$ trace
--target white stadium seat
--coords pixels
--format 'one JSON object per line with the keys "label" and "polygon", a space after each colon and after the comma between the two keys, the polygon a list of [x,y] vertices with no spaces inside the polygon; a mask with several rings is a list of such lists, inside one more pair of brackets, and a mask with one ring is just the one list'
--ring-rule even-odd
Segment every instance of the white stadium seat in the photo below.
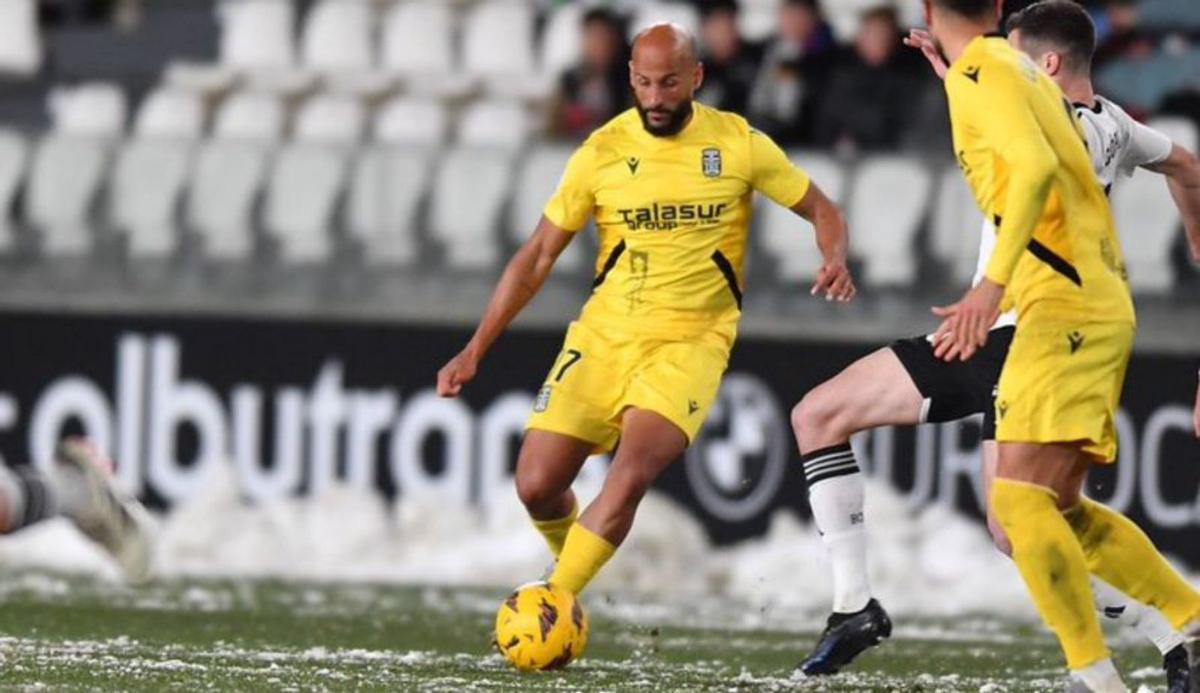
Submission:
{"label": "white stadium seat", "polygon": [[331,94],[324,94],[309,99],[297,113],[294,129],[294,137],[299,140],[342,143],[347,144],[356,143],[362,136],[366,128],[366,112],[360,101],[350,96]]}
{"label": "white stadium seat", "polygon": [[173,64],[167,70],[167,82],[188,89],[207,91],[219,91],[229,88],[240,73],[256,73],[291,70],[296,62],[294,33],[295,21],[295,4],[290,0],[222,0],[216,9],[221,26],[218,65],[182,62]]}
{"label": "white stadium seat", "polygon": [[26,213],[28,221],[41,233],[43,250],[50,255],[84,256],[93,249],[93,235],[90,224],[94,204],[109,164],[112,143],[107,139],[72,135],[48,134],[38,144],[28,182]]}
{"label": "white stadium seat", "polygon": [[119,137],[124,130],[127,113],[127,104],[125,94],[119,86],[110,83],[94,82],[71,87],[56,87],[48,98],[54,129],[58,134],[90,137]]}
{"label": "white stadium seat", "polygon": [[[793,212],[761,196],[757,206],[762,219],[758,229],[761,249],[776,262],[777,269],[776,276],[781,282],[790,283],[802,282],[814,279],[822,263],[821,255],[817,247],[812,226]],[[808,173],[826,195],[835,202],[839,202],[844,198],[845,176],[843,167],[835,160],[824,154],[808,152],[789,152],[789,159]]]}
{"label": "white stadium seat", "polygon": [[432,200],[430,229],[433,236],[445,246],[447,264],[455,269],[484,270],[494,267],[500,260],[500,239],[495,232],[500,222],[500,213],[511,187],[513,153],[503,149],[465,146],[458,146],[445,153],[436,175]]}
{"label": "white stadium seat", "polygon": [[349,235],[363,243],[366,261],[371,264],[410,264],[416,260],[418,247],[416,236],[418,209],[429,191],[433,157],[429,149],[401,146],[376,146],[365,151],[356,162],[347,207],[346,224]]}
{"label": "white stadium seat", "polygon": [[449,126],[446,110],[442,103],[434,99],[415,96],[397,96],[385,103],[375,115],[373,126],[373,135],[375,140],[389,144],[422,147],[438,147],[446,140]]}
{"label": "white stadium seat", "polygon": [[274,161],[267,183],[263,217],[263,228],[279,242],[280,256],[288,263],[320,262],[329,259],[333,246],[331,228],[339,198],[348,178],[351,149],[343,144],[324,142],[295,142],[283,147]]}
{"label": "white stadium seat", "polygon": [[463,33],[463,54],[465,71],[470,75],[481,79],[489,92],[501,96],[541,96],[548,92],[552,82],[544,81],[535,69],[534,46],[534,15],[532,6],[516,0],[485,0],[469,11],[465,19]]}
{"label": "white stadium seat", "polygon": [[205,253],[209,258],[226,261],[247,259],[253,248],[254,228],[252,219],[256,199],[265,178],[270,154],[270,145],[264,141],[215,139],[204,143],[199,152],[189,186],[185,211],[186,226],[199,234],[203,240]]}
{"label": "white stadium seat", "polygon": [[11,249],[15,240],[13,233],[14,229],[13,204],[18,189],[27,167],[29,154],[25,140],[15,131],[0,128],[0,252]]}
{"label": "white stadium seat", "polygon": [[1180,224],[1180,216],[1162,176],[1140,169],[1130,178],[1119,177],[1112,192],[1112,206],[1115,224],[1120,239],[1131,289],[1140,294],[1166,294],[1172,289],[1176,274],[1171,261],[1171,252]]}
{"label": "white stadium seat", "polygon": [[955,165],[948,165],[941,174],[933,214],[929,248],[932,256],[950,267],[953,281],[965,288],[973,277],[977,264],[983,216],[959,168]]}
{"label": "white stadium seat", "polygon": [[638,3],[628,26],[630,39],[643,29],[656,23],[667,22],[678,24],[691,32],[697,37],[700,33],[700,20],[698,12],[692,5],[682,2],[671,2],[650,1]]}
{"label": "white stadium seat", "polygon": [[127,235],[130,256],[141,258],[166,257],[175,251],[177,241],[175,212],[190,173],[194,142],[188,138],[150,137],[130,140],[118,152],[108,188],[111,226]]}
{"label": "white stadium seat", "polygon": [[531,117],[519,102],[502,100],[482,100],[474,103],[467,107],[461,116],[458,126],[458,143],[465,145],[516,149],[523,146],[532,132]]}
{"label": "white stadium seat", "polygon": [[272,142],[282,139],[285,128],[285,113],[282,103],[277,97],[267,94],[248,92],[242,92],[229,96],[218,110],[213,130],[215,136],[224,139],[239,139]]}
{"label": "white stadium seat", "polygon": [[586,8],[578,3],[568,3],[557,6],[551,13],[543,30],[539,52],[541,72],[549,77],[556,77],[577,62],[581,56],[582,46],[581,22]]}
{"label": "white stadium seat", "polygon": [[305,69],[322,75],[327,88],[338,91],[359,94],[378,94],[389,90],[394,85],[394,78],[377,69],[376,19],[374,3],[370,0],[322,0],[308,13],[301,41],[301,56]]}
{"label": "white stadium seat", "polygon": [[203,102],[197,93],[167,87],[156,90],[144,98],[135,117],[133,132],[140,137],[152,137],[197,138],[203,135],[205,114]]}
{"label": "white stadium seat", "polygon": [[863,280],[866,285],[881,286],[907,286],[915,282],[917,267],[916,236],[929,205],[932,183],[930,173],[922,163],[912,158],[887,155],[867,158],[857,166],[849,198],[848,222],[850,226],[851,253],[865,263]]}
{"label": "white stadium seat", "polygon": [[381,58],[383,70],[399,75],[411,91],[442,96],[456,96],[465,94],[471,87],[471,80],[461,73],[455,57],[454,42],[455,10],[450,4],[436,0],[400,0],[386,13],[382,29]]}
{"label": "white stadium seat", "polygon": [[0,73],[4,73],[22,76],[33,76],[42,64],[42,47],[37,22],[37,9],[35,0],[4,0],[0,5]]}
{"label": "white stadium seat", "polygon": [[[555,190],[573,150],[571,146],[555,145],[543,145],[533,149],[520,165],[517,175],[513,198],[509,207],[510,212],[507,226],[512,240],[517,243],[523,243],[538,223],[545,205]],[[562,253],[555,264],[555,271],[580,272],[588,261],[587,248],[579,239],[575,239]]]}

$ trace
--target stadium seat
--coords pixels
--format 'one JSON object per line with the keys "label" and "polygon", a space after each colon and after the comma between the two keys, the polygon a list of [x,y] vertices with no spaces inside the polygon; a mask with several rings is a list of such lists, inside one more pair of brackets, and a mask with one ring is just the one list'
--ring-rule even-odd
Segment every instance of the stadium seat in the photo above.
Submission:
{"label": "stadium seat", "polygon": [[541,74],[554,78],[577,62],[581,54],[582,44],[581,23],[586,7],[577,3],[566,3],[555,8],[549,16],[542,33],[539,51]]}
{"label": "stadium seat", "polygon": [[951,271],[951,278],[954,283],[966,287],[973,277],[976,270],[983,217],[961,172],[955,164],[945,168],[940,177],[933,214],[929,249],[932,256],[947,265]]}
{"label": "stadium seat", "polygon": [[38,144],[27,184],[26,219],[40,233],[42,251],[48,255],[79,256],[88,254],[94,247],[94,237],[91,228],[94,207],[110,161],[111,142],[108,138],[65,134],[48,134]]}
{"label": "stadium seat", "polygon": [[867,158],[857,166],[848,200],[849,206],[847,215],[851,230],[851,254],[865,263],[863,284],[874,286],[909,286],[916,280],[917,258],[916,236],[929,205],[932,183],[930,173],[920,161],[907,157],[887,155]]}
{"label": "stadium seat", "polygon": [[194,141],[185,138],[162,136],[133,139],[123,145],[118,153],[108,187],[109,224],[116,230],[126,235],[129,255],[136,258],[161,258],[171,255],[177,247],[176,210],[190,172]]}
{"label": "stadium seat", "polygon": [[221,25],[218,64],[202,64],[181,62],[170,65],[165,76],[168,83],[188,89],[200,91],[222,91],[231,87],[240,73],[266,73],[290,70],[295,64],[295,4],[290,0],[223,0],[216,9]]}
{"label": "stadium seat", "polygon": [[522,146],[531,134],[532,126],[529,114],[517,101],[489,100],[477,101],[467,107],[461,116],[458,127],[458,143],[465,145],[516,149]]}
{"label": "stadium seat", "polygon": [[218,110],[213,130],[215,137],[229,139],[242,139],[271,142],[282,139],[285,128],[285,112],[281,101],[273,95],[249,92],[242,92],[228,97]]}
{"label": "stadium seat", "polygon": [[513,154],[505,149],[461,145],[447,151],[436,174],[431,207],[430,233],[445,246],[447,266],[467,270],[484,270],[494,267],[500,259],[498,236],[495,232],[500,222],[500,213],[510,190]]}
{"label": "stadium seat", "polygon": [[534,15],[532,6],[516,0],[486,0],[472,7],[465,18],[463,33],[463,54],[465,71],[471,76],[479,78],[488,92],[501,97],[541,97],[549,94],[554,83],[535,71],[534,46]]}
{"label": "stadium seat", "polygon": [[159,137],[198,138],[203,134],[205,114],[202,100],[197,94],[179,89],[161,88],[146,96],[141,103],[135,118],[133,132],[140,137]]}
{"label": "stadium seat", "polygon": [[447,115],[444,106],[434,99],[411,96],[397,96],[385,103],[375,115],[373,126],[374,139],[389,144],[422,147],[438,147],[445,141],[449,126]]}
{"label": "stadium seat", "polygon": [[1180,224],[1180,216],[1161,175],[1138,169],[1131,178],[1117,178],[1112,193],[1112,206],[1114,219],[1121,244],[1131,289],[1138,294],[1166,294],[1173,288],[1176,273],[1171,261],[1171,252]]}
{"label": "stadium seat", "polygon": [[37,22],[37,9],[35,0],[6,0],[0,3],[0,73],[24,77],[33,76],[40,68],[42,61],[42,48]]}
{"label": "stadium seat", "polygon": [[[559,145],[543,145],[534,148],[519,166],[513,198],[509,207],[508,230],[512,241],[519,244],[526,240],[540,219],[546,203],[554,192],[573,151],[572,147]],[[587,246],[576,238],[560,255],[555,265],[555,271],[579,273],[588,261]]]}
{"label": "stadium seat", "polygon": [[386,144],[372,147],[363,152],[355,164],[347,206],[346,229],[350,237],[362,243],[368,264],[411,264],[417,259],[418,247],[416,235],[418,211],[429,190],[433,156],[430,150],[418,147]]}
{"label": "stadium seat", "polygon": [[628,25],[629,35],[631,39],[640,31],[650,25],[661,22],[672,22],[680,25],[697,36],[700,34],[700,21],[698,11],[691,5],[681,2],[647,1],[638,4]]}
{"label": "stadium seat", "polygon": [[119,86],[110,83],[94,82],[72,87],[57,87],[49,94],[48,103],[56,133],[83,137],[119,137],[124,130],[127,111],[126,95]]}
{"label": "stadium seat", "polygon": [[0,253],[12,249],[15,240],[14,235],[15,228],[13,203],[27,167],[29,153],[25,140],[15,131],[0,128]]}
{"label": "stadium seat", "polygon": [[280,255],[285,262],[294,263],[320,262],[329,259],[333,249],[332,225],[339,200],[349,177],[351,154],[365,127],[365,114],[360,103],[349,96],[326,95],[313,98],[302,107],[296,118],[295,139],[280,150],[268,175],[263,216],[263,229],[278,241]]}
{"label": "stadium seat", "polygon": [[301,54],[304,68],[322,76],[326,88],[337,91],[371,95],[385,92],[393,86],[395,78],[377,70],[375,32],[375,10],[371,0],[323,0],[309,11],[301,41]]}
{"label": "stadium seat", "polygon": [[382,29],[381,56],[383,69],[400,77],[410,91],[421,94],[449,97],[465,95],[471,89],[472,81],[458,69],[454,48],[454,7],[438,0],[400,0],[386,13]]}
{"label": "stadium seat", "polygon": [[[816,245],[814,233],[810,224],[792,212],[759,195],[758,211],[762,218],[757,230],[760,236],[759,247],[776,262],[778,280],[785,283],[797,283],[814,279],[822,263],[822,258]],[[808,152],[789,152],[789,159],[804,170],[834,202],[840,202],[844,198],[845,176],[843,167],[835,160],[824,154]]]}

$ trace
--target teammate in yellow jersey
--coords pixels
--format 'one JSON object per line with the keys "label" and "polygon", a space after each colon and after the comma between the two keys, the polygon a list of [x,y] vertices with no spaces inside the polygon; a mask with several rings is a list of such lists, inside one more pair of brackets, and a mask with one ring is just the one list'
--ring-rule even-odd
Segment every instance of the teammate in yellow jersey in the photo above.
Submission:
{"label": "teammate in yellow jersey", "polygon": [[983,213],[996,222],[996,244],[983,279],[956,304],[935,310],[944,320],[935,337],[939,357],[968,360],[985,342],[1002,304],[1017,308],[1017,328],[1000,377],[996,402],[998,467],[990,498],[993,512],[1012,544],[1013,558],[1042,617],[1060,639],[1076,691],[1126,691],[1112,663],[1091,604],[1088,570],[1123,592],[1162,611],[1174,627],[1200,636],[1200,595],[1163,560],[1145,535],[1125,517],[1082,496],[1083,481],[1091,464],[1113,462],[1116,449],[1114,416],[1133,342],[1134,313],[1112,221],[1102,189],[1097,183],[1072,109],[1057,86],[1026,57],[1001,38],[988,36],[998,27],[1001,0],[924,0],[927,24],[949,67],[945,80],[957,159]]}
{"label": "teammate in yellow jersey", "polygon": [[[558,255],[593,216],[601,239],[592,296],[568,329],[562,350],[538,393],[517,464],[516,491],[558,561],[549,581],[579,594],[628,534],[640,499],[667,465],[680,457],[702,423],[718,388],[735,337],[743,287],[742,273],[753,194],[756,190],[812,222],[824,262],[811,292],[847,302],[856,292],[846,264],[847,232],[841,212],[769,138],[751,129],[742,117],[692,103],[703,77],[694,38],[678,26],[661,23],[641,32],[634,43],[630,72],[637,105],[600,128],[575,152],[534,233],[509,262],[472,340],[438,373],[438,392],[453,397],[475,376],[482,358],[514,317],[541,287]],[[579,516],[571,485],[588,455],[612,450],[621,439],[600,494]]]}

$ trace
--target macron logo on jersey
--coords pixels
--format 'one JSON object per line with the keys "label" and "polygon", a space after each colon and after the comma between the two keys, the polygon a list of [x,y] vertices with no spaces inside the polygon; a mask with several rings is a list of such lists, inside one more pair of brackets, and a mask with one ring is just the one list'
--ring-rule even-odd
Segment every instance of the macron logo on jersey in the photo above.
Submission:
{"label": "macron logo on jersey", "polygon": [[962,74],[975,83],[979,83],[979,76],[981,68],[978,66],[970,66],[965,68]]}
{"label": "macron logo on jersey", "polygon": [[711,226],[719,224],[721,215],[728,207],[727,203],[706,204],[661,204],[655,203],[648,207],[620,209],[616,210],[629,230],[668,231],[684,227]]}

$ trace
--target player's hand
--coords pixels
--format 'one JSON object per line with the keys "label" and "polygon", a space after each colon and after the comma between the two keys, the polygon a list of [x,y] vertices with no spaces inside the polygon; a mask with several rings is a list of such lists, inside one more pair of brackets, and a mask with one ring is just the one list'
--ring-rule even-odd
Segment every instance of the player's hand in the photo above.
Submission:
{"label": "player's hand", "polygon": [[437,378],[437,394],[442,397],[456,397],[461,391],[464,385],[475,377],[478,366],[478,360],[465,350],[451,359],[448,363],[439,370]]}
{"label": "player's hand", "polygon": [[939,79],[944,79],[948,68],[932,36],[926,29],[910,29],[909,35],[902,40],[906,46],[919,49],[929,63]]}
{"label": "player's hand", "polygon": [[985,345],[989,331],[1000,313],[999,307],[1004,294],[1004,287],[985,278],[958,302],[950,306],[932,308],[934,314],[943,318],[943,322],[935,334],[934,340],[936,356],[948,361],[954,358],[964,361],[970,359],[978,349]]}
{"label": "player's hand", "polygon": [[838,260],[825,263],[820,269],[810,292],[814,296],[823,294],[827,301],[847,302],[853,299],[856,294],[856,289],[850,272],[844,260]]}

